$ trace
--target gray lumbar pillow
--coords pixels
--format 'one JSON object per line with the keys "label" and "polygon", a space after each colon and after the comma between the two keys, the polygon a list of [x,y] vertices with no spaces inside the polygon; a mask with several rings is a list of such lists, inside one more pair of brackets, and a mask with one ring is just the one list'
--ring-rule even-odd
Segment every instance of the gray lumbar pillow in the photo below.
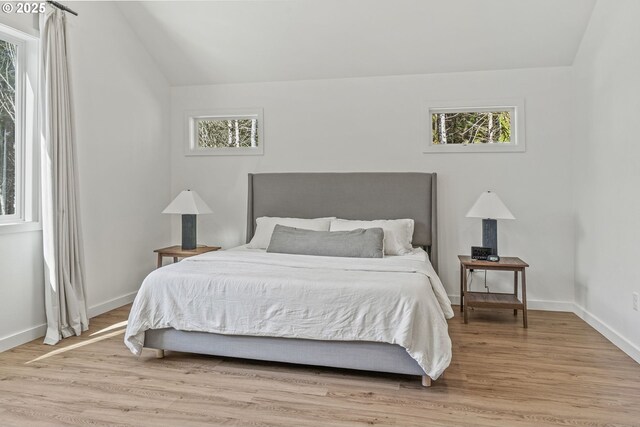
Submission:
{"label": "gray lumbar pillow", "polygon": [[349,231],[314,231],[279,225],[276,225],[266,252],[308,255],[343,257],[374,258],[382,258],[384,253],[383,241],[384,233],[382,228],[357,229]]}

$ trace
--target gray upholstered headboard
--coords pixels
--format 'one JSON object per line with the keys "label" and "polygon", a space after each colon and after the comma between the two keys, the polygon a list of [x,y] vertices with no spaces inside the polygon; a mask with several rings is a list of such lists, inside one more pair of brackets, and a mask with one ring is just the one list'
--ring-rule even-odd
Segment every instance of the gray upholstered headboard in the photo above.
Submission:
{"label": "gray upholstered headboard", "polygon": [[437,210],[436,173],[263,173],[261,174],[249,174],[248,201],[247,243],[253,237],[257,217],[266,216],[310,218],[335,216],[339,218],[369,220],[410,218],[415,220],[413,242],[414,246],[424,246],[429,250],[432,263],[437,272]]}

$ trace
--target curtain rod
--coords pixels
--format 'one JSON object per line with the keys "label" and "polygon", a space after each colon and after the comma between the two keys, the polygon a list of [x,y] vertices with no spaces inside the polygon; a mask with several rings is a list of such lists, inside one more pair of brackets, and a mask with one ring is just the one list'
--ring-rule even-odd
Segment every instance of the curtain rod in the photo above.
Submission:
{"label": "curtain rod", "polygon": [[76,16],[78,16],[78,13],[64,5],[55,1],[51,0],[47,0],[47,3],[51,4],[53,6],[66,12],[68,12]]}

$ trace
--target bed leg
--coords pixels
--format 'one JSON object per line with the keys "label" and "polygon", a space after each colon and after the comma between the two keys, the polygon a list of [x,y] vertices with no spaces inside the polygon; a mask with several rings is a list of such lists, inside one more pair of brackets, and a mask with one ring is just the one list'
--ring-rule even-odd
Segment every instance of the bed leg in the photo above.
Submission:
{"label": "bed leg", "polygon": [[430,377],[425,375],[426,376],[422,376],[422,386],[426,387],[430,387],[432,385],[432,381]]}
{"label": "bed leg", "polygon": [[165,354],[164,350],[160,349],[156,349],[156,358],[160,359],[164,358]]}

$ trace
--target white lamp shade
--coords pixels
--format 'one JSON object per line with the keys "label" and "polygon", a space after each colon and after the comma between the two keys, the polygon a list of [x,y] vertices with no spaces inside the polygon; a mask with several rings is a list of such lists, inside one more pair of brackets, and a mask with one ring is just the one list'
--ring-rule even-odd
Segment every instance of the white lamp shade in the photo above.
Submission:
{"label": "white lamp shade", "polygon": [[491,191],[487,191],[482,193],[466,215],[466,217],[471,217],[487,219],[516,219],[513,215],[500,199],[497,194]]}
{"label": "white lamp shade", "polygon": [[188,190],[184,190],[169,204],[162,213],[167,214],[204,214],[213,213],[209,207],[195,191]]}

